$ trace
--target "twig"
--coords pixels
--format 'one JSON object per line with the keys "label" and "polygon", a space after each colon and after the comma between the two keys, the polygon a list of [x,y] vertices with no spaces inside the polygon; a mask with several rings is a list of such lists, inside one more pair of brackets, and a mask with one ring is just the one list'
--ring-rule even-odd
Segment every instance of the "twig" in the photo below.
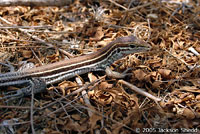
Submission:
{"label": "twig", "polygon": [[[82,97],[87,94],[87,92],[93,90],[102,81],[102,78],[95,81],[94,81],[95,83],[95,85],[87,91],[86,94],[84,94],[80,96],[64,105],[64,107],[66,107],[76,101],[76,100],[80,99]],[[61,110],[61,108],[58,109],[53,112],[52,112],[48,114],[48,117],[49,115],[54,114],[58,112]],[[92,83],[94,83],[92,82]],[[104,77],[103,77],[104,78]]]}
{"label": "twig", "polygon": [[199,52],[198,52],[192,47],[191,47],[187,49],[197,56],[199,56],[200,55]]}
{"label": "twig", "polygon": [[115,5],[124,9],[127,10],[127,8],[123,6],[112,0],[108,0]]}
{"label": "twig", "polygon": [[151,20],[147,19],[149,31],[148,37],[146,41],[148,42],[151,36],[151,30],[150,25],[150,21]]}
{"label": "twig", "polygon": [[149,93],[131,84],[123,80],[119,80],[118,82],[124,84],[125,85],[136,92],[151,99],[157,102],[162,100],[162,99],[152,95]]}
{"label": "twig", "polygon": [[42,6],[66,6],[74,2],[74,0],[0,0],[0,4],[1,8],[3,6],[11,7],[12,6],[37,6],[35,7]]}
{"label": "twig", "polygon": [[[106,70],[105,71],[107,76],[112,78],[119,79],[121,78],[122,79],[126,77],[128,75],[133,75],[131,73],[127,73],[125,72],[121,73],[111,70],[110,67],[106,67]],[[128,68],[128,70],[129,70],[129,69]]]}
{"label": "twig", "polygon": [[[48,43],[41,39],[36,36],[29,33],[28,34],[28,30],[20,28],[18,28],[18,30],[24,33],[25,33],[30,37],[37,41],[39,41],[39,42],[44,44],[50,47],[55,47],[50,43]],[[69,57],[73,57],[71,54],[62,49],[58,48],[58,50],[64,54]],[[17,26],[13,24],[5,19],[1,17],[0,16],[0,20],[10,25],[12,25]]]}
{"label": "twig", "polygon": [[[89,100],[89,98],[86,91],[84,89],[82,92],[83,99],[85,103],[88,107],[91,107],[92,106]],[[88,111],[88,115],[91,117],[93,114],[89,109]]]}
{"label": "twig", "polygon": [[[30,109],[30,107],[28,106],[12,106],[0,105],[0,109],[4,108],[11,109]],[[39,108],[35,108],[33,109],[37,109]]]}
{"label": "twig", "polygon": [[[193,71],[197,68],[199,68],[199,65],[196,65],[195,63],[195,65],[189,68],[189,70],[182,75],[177,79],[173,79],[172,81],[165,90],[165,93],[169,87],[175,82],[177,81],[181,81],[181,79],[185,77],[185,76]],[[194,79],[193,78],[193,80],[194,80]]]}
{"label": "twig", "polygon": [[153,0],[153,1],[139,6],[129,9],[126,10],[121,13],[125,13],[130,12],[137,10],[141,8],[145,8],[144,7],[152,5],[154,2],[157,2],[157,0]]}
{"label": "twig", "polygon": [[23,122],[14,123],[4,124],[0,124],[0,127],[7,126],[13,126],[25,124],[29,124],[31,122],[29,121],[25,121]]}
{"label": "twig", "polygon": [[13,25],[15,26],[0,26],[0,29],[17,29],[22,28],[31,29],[35,28],[33,29],[44,29],[53,27],[51,26],[19,26]]}
{"label": "twig", "polygon": [[109,117],[109,116],[104,115],[100,113],[94,109],[88,108],[90,107],[80,106],[82,109],[90,110],[92,112],[106,119],[106,120],[110,120],[115,123],[118,124],[119,124],[128,129],[132,131],[132,132],[136,132],[135,131],[134,129],[130,127],[125,124],[115,120],[114,119]]}
{"label": "twig", "polygon": [[171,52],[164,48],[165,51],[169,54],[183,63],[190,69],[191,69],[191,66],[187,64],[184,60],[180,59],[179,57],[172,54]]}
{"label": "twig", "polygon": [[[70,96],[74,95],[86,89],[90,86],[96,83],[97,83],[97,84],[103,80],[103,78],[107,77],[105,76],[100,79],[94,81],[88,84],[86,84],[75,91],[61,98],[60,98],[53,102],[41,108],[40,110],[42,110],[55,104],[59,102],[60,101],[61,101],[66,98]],[[94,86],[96,86],[95,84]]]}
{"label": "twig", "polygon": [[40,64],[40,65],[44,65],[43,64],[39,58],[33,50],[31,47],[31,50],[33,54]]}
{"label": "twig", "polygon": [[[150,99],[146,97],[139,106],[139,108],[141,108],[145,106],[147,104],[149,104],[147,103],[151,100]],[[146,102],[145,103],[145,101],[146,101]]]}
{"label": "twig", "polygon": [[35,134],[34,123],[33,115],[34,113],[33,114],[34,102],[34,96],[33,89],[34,91],[34,86],[31,87],[31,92],[32,96],[31,97],[31,101],[30,114],[30,120],[32,132],[32,134]]}

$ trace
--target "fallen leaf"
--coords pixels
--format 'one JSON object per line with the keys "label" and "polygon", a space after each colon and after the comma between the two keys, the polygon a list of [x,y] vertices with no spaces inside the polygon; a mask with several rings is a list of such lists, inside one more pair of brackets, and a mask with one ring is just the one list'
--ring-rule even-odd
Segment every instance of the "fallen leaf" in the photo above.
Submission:
{"label": "fallen leaf", "polygon": [[184,108],[183,113],[182,115],[186,117],[186,118],[191,120],[195,118],[195,115],[193,111],[187,108]]}
{"label": "fallen leaf", "polygon": [[141,81],[145,80],[145,76],[148,74],[144,73],[141,69],[137,70],[136,70],[133,72],[136,78],[140,81]]}
{"label": "fallen leaf", "polygon": [[93,41],[97,41],[101,40],[104,36],[104,32],[102,31],[102,27],[96,27],[98,28],[94,30],[96,30],[95,36],[94,37],[90,37],[90,40]]}
{"label": "fallen leaf", "polygon": [[91,82],[92,82],[98,79],[95,75],[92,74],[94,73],[88,73],[88,77],[90,81]]}
{"label": "fallen leaf", "polygon": [[162,77],[166,79],[170,79],[171,70],[167,69],[158,69],[159,74],[160,73]]}
{"label": "fallen leaf", "polygon": [[21,51],[23,57],[26,58],[31,58],[32,56],[32,51],[28,50],[25,50]]}

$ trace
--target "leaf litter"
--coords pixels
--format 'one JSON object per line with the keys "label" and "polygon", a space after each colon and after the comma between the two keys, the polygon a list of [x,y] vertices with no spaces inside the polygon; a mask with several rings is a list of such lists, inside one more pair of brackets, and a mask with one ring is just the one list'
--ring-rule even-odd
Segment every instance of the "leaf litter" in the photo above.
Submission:
{"label": "leaf litter", "polygon": [[[49,87],[47,92],[35,95],[33,120],[34,128],[37,133],[103,133],[107,134],[114,133],[132,133],[139,129],[146,130],[151,127],[157,131],[166,129],[177,130],[183,132],[181,128],[185,128],[190,132],[199,127],[200,109],[200,67],[199,63],[200,43],[200,13],[198,1],[192,0],[185,1],[171,0],[153,1],[149,0],[137,1],[112,0],[106,1],[77,1],[65,7],[0,7],[1,23],[1,31],[0,38],[1,44],[0,53],[2,62],[7,60],[18,70],[20,67],[19,63],[25,61],[32,62],[37,66],[44,64],[48,64],[69,58],[65,55],[76,57],[96,51],[117,37],[129,35],[134,35],[148,42],[152,47],[151,52],[130,55],[115,62],[111,67],[112,70],[122,73],[128,68],[131,69],[127,72],[133,74],[125,76],[124,81],[137,87],[142,91],[162,100],[157,102],[150,98],[133,90],[129,87],[120,82],[120,79],[108,77],[102,72],[95,72],[79,76],[80,80],[74,79],[67,80]],[[32,133],[30,125],[30,109],[31,97],[26,97],[21,99],[7,103],[0,101],[0,121],[1,133],[5,133],[10,130],[19,133]],[[5,67],[1,66],[2,74],[9,70]],[[26,26],[25,32],[21,31],[18,26]],[[8,125],[5,125],[7,121],[12,122]],[[0,96],[3,96],[3,91],[0,91]],[[39,40],[31,37],[36,36]],[[4,19],[11,23],[8,23],[2,19]]]}

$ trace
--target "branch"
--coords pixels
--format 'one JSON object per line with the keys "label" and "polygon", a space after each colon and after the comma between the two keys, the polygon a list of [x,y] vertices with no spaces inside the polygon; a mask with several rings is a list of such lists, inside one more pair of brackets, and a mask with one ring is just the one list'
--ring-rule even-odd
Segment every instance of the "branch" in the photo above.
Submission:
{"label": "branch", "polygon": [[0,6],[65,6],[70,4],[74,2],[74,0],[0,0]]}

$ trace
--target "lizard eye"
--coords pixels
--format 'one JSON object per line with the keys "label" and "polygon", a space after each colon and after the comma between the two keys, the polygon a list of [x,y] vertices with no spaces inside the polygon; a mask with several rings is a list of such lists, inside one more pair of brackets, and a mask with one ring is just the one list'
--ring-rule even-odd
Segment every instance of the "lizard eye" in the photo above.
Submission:
{"label": "lizard eye", "polygon": [[136,46],[132,44],[130,44],[130,48],[135,48]]}
{"label": "lizard eye", "polygon": [[117,48],[117,53],[119,53],[121,51],[120,48]]}

